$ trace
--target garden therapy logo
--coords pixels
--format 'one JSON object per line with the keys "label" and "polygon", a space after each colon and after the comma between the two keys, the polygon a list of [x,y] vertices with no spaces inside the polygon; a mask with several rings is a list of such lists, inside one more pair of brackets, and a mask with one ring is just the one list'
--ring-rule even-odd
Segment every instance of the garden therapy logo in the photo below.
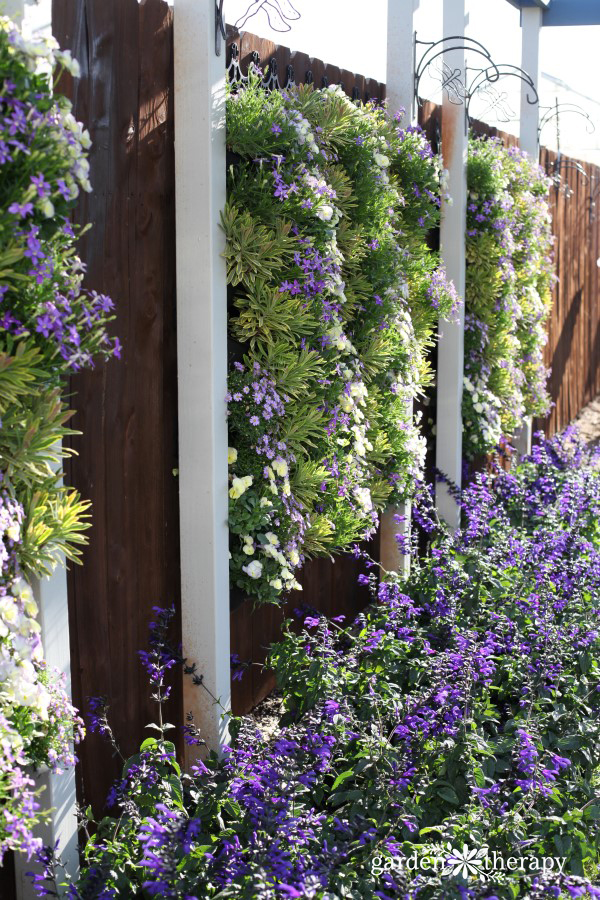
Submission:
{"label": "garden therapy logo", "polygon": [[567,857],[510,856],[506,857],[494,851],[490,851],[488,847],[470,848],[466,843],[459,849],[454,848],[448,843],[436,853],[429,848],[420,853],[416,850],[409,856],[391,858],[391,857],[374,856],[372,862],[372,873],[377,876],[387,872],[403,872],[438,875],[459,878],[467,881],[475,877],[485,882],[490,874],[500,872],[527,873],[540,872],[546,874],[552,872],[563,874]]}

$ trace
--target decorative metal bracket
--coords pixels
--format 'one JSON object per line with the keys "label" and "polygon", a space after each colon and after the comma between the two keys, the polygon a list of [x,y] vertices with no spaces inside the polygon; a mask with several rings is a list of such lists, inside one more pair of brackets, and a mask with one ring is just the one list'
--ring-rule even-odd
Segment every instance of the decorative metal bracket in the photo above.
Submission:
{"label": "decorative metal bracket", "polygon": [[595,178],[592,174],[591,179],[591,183],[589,201],[589,221],[590,225],[596,221],[596,199],[600,192],[600,178]]}
{"label": "decorative metal bracket", "polygon": [[[453,70],[442,60],[445,54],[454,50],[470,51],[484,57],[490,66],[495,66],[488,50],[479,41],[460,35],[449,36],[435,42],[428,42],[419,40],[415,32],[414,45],[415,58],[414,63],[414,112],[420,104],[419,88],[421,80],[426,71],[439,59],[438,72],[441,77],[442,90],[446,90],[449,100],[457,105],[462,105],[466,94],[465,73],[459,68]],[[427,48],[417,60],[418,45]]]}
{"label": "decorative metal bracket", "polygon": [[[297,83],[294,67],[291,63],[287,64],[284,78],[280,76],[277,58],[273,55],[269,60],[264,62],[265,73],[263,77],[262,86],[267,90],[287,90]],[[240,62],[240,52],[239,45],[233,41],[229,46],[229,61],[226,68],[227,77],[230,84],[242,86],[248,83],[248,74],[244,74]],[[356,102],[362,100],[366,103],[372,99],[377,103],[377,98],[371,98],[367,91],[362,98],[360,89],[356,85],[352,87],[351,96],[352,100]],[[303,84],[315,84],[314,74],[310,69],[304,72]],[[260,67],[261,61],[258,53],[254,51],[250,55],[250,66]],[[329,78],[323,74],[320,84],[314,86],[323,88],[329,86]],[[349,93],[342,82],[341,87],[345,92]]]}
{"label": "decorative metal bracket", "polygon": [[587,124],[586,129],[588,134],[595,133],[595,124],[585,109],[577,104],[568,102],[560,103],[557,102],[552,106],[544,107],[545,111],[540,118],[538,129],[538,136],[541,137],[542,132],[549,123],[554,120],[556,121],[557,138],[557,149],[560,154],[560,120],[562,115],[576,115],[586,120]]}
{"label": "decorative metal bracket", "polygon": [[[576,171],[583,176],[586,182],[590,182],[590,177],[581,164],[577,161],[564,158],[559,150],[556,159],[552,165],[549,174],[553,181],[557,194],[560,189],[562,180],[560,173],[563,170],[571,169]],[[572,195],[568,185],[562,185],[564,194],[567,199]],[[590,195],[590,204],[593,198]]]}
{"label": "decorative metal bracket", "polygon": [[[527,101],[531,106],[539,103],[539,97],[533,80],[529,74],[519,67],[509,64],[499,64],[494,61],[486,47],[478,41],[464,36],[450,36],[436,42],[426,42],[418,40],[415,33],[414,101],[416,110],[420,102],[419,89],[421,80],[426,71],[435,63],[440,76],[442,91],[445,90],[451,103],[465,106],[465,127],[467,131],[471,123],[470,108],[472,99],[480,92],[486,92],[492,99],[491,107],[502,110],[507,98],[495,92],[492,87],[503,77],[517,77],[528,86]],[[445,53],[460,50],[483,58],[488,65],[480,68],[465,66],[464,72],[461,68],[451,69],[443,59]],[[417,44],[427,48],[417,62]],[[505,118],[501,121],[509,121],[505,112]],[[475,73],[470,79],[469,72]]]}
{"label": "decorative metal bracket", "polygon": [[296,21],[301,18],[301,14],[295,8],[289,0],[253,0],[247,10],[235,23],[235,28],[239,31],[243,29],[248,21],[256,15],[262,10],[266,13],[269,25],[272,30],[279,32],[287,32],[291,30],[290,21]]}
{"label": "decorative metal bracket", "polygon": [[[521,68],[511,64],[494,64],[486,69],[474,70],[476,74],[469,84],[467,92],[466,110],[467,120],[471,122],[470,111],[470,105],[473,98],[478,92],[496,93],[494,108],[502,108],[501,104],[506,101],[506,97],[494,92],[491,86],[497,83],[502,77],[516,77],[529,87],[526,97],[528,104],[533,106],[539,103],[539,96],[534,82],[531,76]],[[508,122],[513,116],[507,116],[499,121]]]}
{"label": "decorative metal bracket", "polygon": [[221,40],[226,41],[226,30],[223,10],[224,0],[215,0],[215,52],[216,56],[221,56]]}

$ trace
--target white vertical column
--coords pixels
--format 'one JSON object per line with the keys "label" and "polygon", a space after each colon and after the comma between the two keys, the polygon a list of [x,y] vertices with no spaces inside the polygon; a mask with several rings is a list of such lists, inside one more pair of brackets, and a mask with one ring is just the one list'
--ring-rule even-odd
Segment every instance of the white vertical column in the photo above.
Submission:
{"label": "white vertical column", "polygon": [[[387,47],[386,92],[389,113],[393,115],[401,108],[405,108],[404,125],[413,124],[417,115],[416,106],[414,102],[414,11],[419,7],[419,0],[388,0],[387,27]],[[408,539],[410,532],[411,504],[407,502],[398,506],[389,506],[382,514],[380,532],[380,562],[385,570],[398,572],[407,576],[410,570],[410,555],[401,552],[396,539],[396,534]],[[410,400],[408,414],[412,416],[413,405]],[[400,524],[395,521],[396,515],[402,517]]]}
{"label": "white vertical column", "polygon": [[[521,68],[530,75],[537,90],[539,90],[540,78],[540,62],[539,55],[540,33],[542,25],[542,9],[537,7],[523,8],[521,14],[522,41]],[[538,133],[539,117],[539,103],[531,104],[527,98],[532,92],[526,83],[522,81],[521,90],[520,115],[520,147],[536,161],[539,157],[539,137]],[[517,451],[520,456],[530,453],[532,440],[532,418],[527,416],[516,433],[513,442]]]}
{"label": "white vertical column", "polygon": [[[540,57],[539,53],[540,35],[542,24],[542,9],[537,7],[528,7],[521,10],[522,45],[521,56],[521,68],[531,77],[537,90],[539,90],[540,74]],[[538,136],[539,114],[539,103],[530,104],[527,96],[531,97],[531,88],[523,81],[521,87],[520,112],[520,147],[536,160],[538,156],[539,150]]]}
{"label": "white vertical column", "polygon": [[176,226],[178,383],[179,397],[179,456],[183,654],[196,664],[207,691],[185,679],[183,710],[192,712],[205,740],[214,749],[227,740],[227,724],[221,710],[230,708],[227,431],[226,414],[227,352],[227,305],[224,237],[219,227],[219,216],[226,199],[225,100],[225,57],[215,55],[215,4],[209,0],[175,0],[174,15]]}
{"label": "white vertical column", "polygon": [[[444,91],[442,111],[442,146],[444,166],[449,172],[448,192],[452,201],[442,203],[441,234],[441,253],[448,277],[453,281],[459,296],[465,296],[465,242],[466,220],[466,169],[468,142],[465,126],[465,106],[452,104]],[[439,322],[439,334],[437,381],[436,467],[460,488],[462,475],[462,404],[464,347],[464,306],[460,307],[457,323]],[[443,0],[443,36],[463,35],[465,30],[465,0]],[[460,510],[445,484],[436,484],[436,504],[440,515],[453,529],[459,526]],[[465,51],[455,49],[444,53],[444,61],[451,70],[465,71]]]}
{"label": "white vertical column", "polygon": [[[51,810],[50,819],[36,830],[36,836],[41,837],[45,845],[54,846],[58,840],[58,852],[68,874],[74,877],[79,867],[76,803],[75,769],[71,768],[60,774],[53,774],[48,770],[35,774],[36,789],[43,789],[39,800],[42,810]],[[32,588],[40,610],[39,618],[45,659],[50,667],[58,670],[64,675],[66,695],[71,699],[71,678],[67,578],[64,560],[58,564],[51,577],[34,581]],[[32,885],[31,880],[25,873],[31,871],[42,871],[40,866],[33,860],[28,861],[23,854],[15,854],[15,861],[17,897],[21,900],[34,900],[38,895]]]}
{"label": "white vertical column", "polygon": [[418,9],[420,0],[388,0],[387,9],[387,53],[386,76],[386,94],[389,112],[393,115],[401,106],[406,110],[405,123],[412,122],[417,113],[413,103],[414,93],[414,11]]}
{"label": "white vertical column", "polygon": [[4,0],[2,14],[7,16],[17,23],[21,23],[24,12],[24,0]]}

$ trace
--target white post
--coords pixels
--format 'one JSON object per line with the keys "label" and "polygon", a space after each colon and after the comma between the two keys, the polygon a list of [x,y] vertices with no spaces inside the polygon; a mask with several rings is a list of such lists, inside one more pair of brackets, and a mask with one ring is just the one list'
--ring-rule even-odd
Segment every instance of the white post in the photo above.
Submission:
{"label": "white post", "polygon": [[[531,78],[537,90],[539,90],[540,77],[540,62],[539,55],[540,33],[542,25],[542,9],[538,7],[528,7],[521,10],[522,43],[521,60],[521,67]],[[539,103],[529,103],[528,96],[532,99],[530,87],[523,81],[521,87],[520,114],[520,147],[536,161],[539,151],[538,135],[539,115]]]}
{"label": "white post", "polygon": [[[522,44],[521,67],[532,79],[537,90],[539,90],[540,78],[540,64],[539,55],[540,33],[542,25],[542,9],[537,7],[528,7],[521,10]],[[520,147],[537,162],[539,155],[539,137],[538,133],[539,117],[539,103],[530,104],[527,98],[532,92],[526,83],[522,81],[521,90],[520,115]],[[531,453],[532,433],[532,418],[526,417],[514,437],[514,444],[519,456]]]}
{"label": "white post", "polygon": [[[53,774],[49,770],[35,775],[36,789],[42,789],[40,804],[43,810],[52,809],[48,822],[36,829],[36,836],[41,837],[45,845],[53,846],[59,841],[58,852],[68,874],[76,876],[79,865],[76,807],[76,792],[75,771],[72,767],[61,774]],[[41,634],[45,659],[50,667],[57,669],[65,676],[67,697],[71,698],[71,678],[67,578],[64,562],[59,563],[51,577],[35,581],[32,586],[40,611]],[[25,873],[31,871],[42,871],[40,866],[33,860],[28,861],[24,854],[18,853],[15,858],[17,900],[34,900],[38,895],[32,885],[31,880]]]}
{"label": "white post", "polygon": [[[386,95],[389,113],[393,115],[401,108],[405,109],[404,125],[413,124],[417,116],[416,106],[414,102],[414,11],[419,7],[419,0],[388,0]],[[410,555],[401,552],[395,535],[408,539],[410,532],[411,504],[407,502],[398,506],[390,506],[382,513],[380,531],[380,559],[382,567],[389,572],[395,571],[407,576],[410,570]],[[413,405],[411,400],[408,405],[412,417]],[[403,520],[399,523],[394,520],[398,514]]]}
{"label": "white post", "polygon": [[24,13],[24,0],[4,0],[2,7],[2,13],[10,18],[17,23],[21,23]]}
{"label": "white post", "polygon": [[406,110],[405,122],[411,123],[416,115],[413,101],[414,97],[414,12],[418,9],[420,0],[388,0],[387,23],[386,95],[389,113],[393,114],[402,107]]}
{"label": "white post", "polygon": [[[453,281],[459,296],[465,297],[465,242],[466,220],[466,169],[468,142],[465,126],[465,107],[450,102],[449,96],[444,91],[442,111],[442,149],[444,166],[449,172],[448,192],[452,203],[443,202],[440,237],[442,258],[449,278]],[[439,322],[437,388],[436,467],[460,488],[462,477],[462,404],[464,349],[464,305],[460,308],[457,323]],[[443,36],[463,35],[465,30],[465,0],[443,0]],[[460,510],[444,482],[436,485],[436,502],[439,514],[453,529],[459,526]],[[465,51],[456,49],[444,53],[444,61],[450,69],[465,72]]]}
{"label": "white post", "polygon": [[226,407],[227,363],[227,302],[224,239],[218,220],[226,199],[225,100],[225,57],[215,55],[215,3],[208,0],[175,0],[174,21],[177,314],[182,619],[183,653],[197,666],[206,690],[184,679],[184,712],[192,712],[206,742],[215,749],[227,740],[227,723],[221,712],[230,707],[229,583],[228,562],[228,483]]}

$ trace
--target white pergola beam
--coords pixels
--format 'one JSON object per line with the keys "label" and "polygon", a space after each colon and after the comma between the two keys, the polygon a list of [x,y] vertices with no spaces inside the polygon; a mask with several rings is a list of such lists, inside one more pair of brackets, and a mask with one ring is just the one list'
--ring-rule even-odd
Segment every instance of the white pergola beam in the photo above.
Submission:
{"label": "white pergola beam", "polygon": [[225,99],[225,59],[215,55],[215,4],[209,0],[175,0],[174,17],[177,327],[179,412],[179,458],[183,653],[198,666],[205,689],[184,681],[184,712],[191,712],[209,747],[216,749],[227,740],[227,724],[222,712],[230,708],[230,644],[229,621],[227,425],[226,414],[227,366],[227,302],[224,236],[218,223],[226,198]]}
{"label": "white pergola beam", "polygon": [[[450,101],[448,94],[444,91],[442,107],[442,149],[444,166],[449,172],[448,191],[452,202],[443,201],[440,238],[442,259],[448,276],[454,283],[459,296],[465,297],[465,248],[467,183],[466,172],[468,141],[465,125],[465,108]],[[456,322],[439,321],[436,434],[436,467],[460,488],[462,479],[462,404],[464,351],[464,304],[459,311]],[[465,0],[443,0],[443,36],[459,36],[465,33]],[[436,502],[439,514],[453,528],[459,527],[460,511],[446,484],[439,482],[436,486]],[[465,72],[465,50],[454,49],[444,54],[444,63],[453,71]]]}

